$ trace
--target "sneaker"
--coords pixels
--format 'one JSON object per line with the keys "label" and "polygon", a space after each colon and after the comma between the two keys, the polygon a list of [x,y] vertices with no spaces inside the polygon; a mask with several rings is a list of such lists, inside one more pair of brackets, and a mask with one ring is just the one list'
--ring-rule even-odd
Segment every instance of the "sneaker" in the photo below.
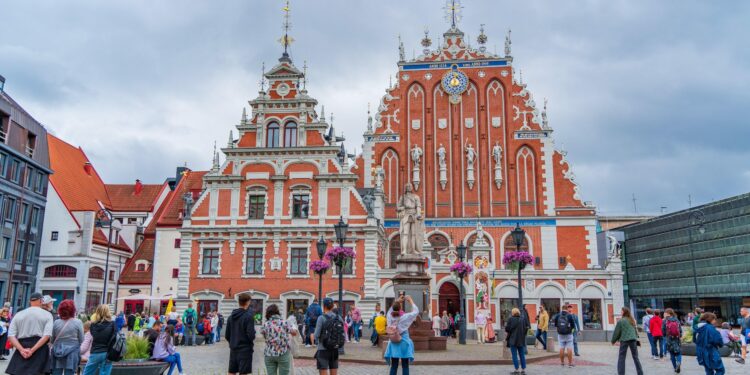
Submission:
{"label": "sneaker", "polygon": [[308,344],[305,345],[306,348],[310,348],[312,346]]}
{"label": "sneaker", "polygon": [[675,372],[679,374],[681,371],[681,363],[678,363],[677,368],[676,367]]}
{"label": "sneaker", "polygon": [[511,375],[518,375],[521,373],[517,370],[515,370],[511,372]]}
{"label": "sneaker", "polygon": [[575,353],[574,356],[579,357],[580,355],[581,354]]}
{"label": "sneaker", "polygon": [[526,373],[525,374],[525,369],[522,369],[520,372],[521,375],[525,375]]}
{"label": "sneaker", "polygon": [[568,365],[569,368],[571,368],[575,367],[575,365],[571,363],[571,364]]}
{"label": "sneaker", "polygon": [[745,364],[745,360],[742,358],[737,358],[735,361],[740,364],[744,364],[743,365]]}

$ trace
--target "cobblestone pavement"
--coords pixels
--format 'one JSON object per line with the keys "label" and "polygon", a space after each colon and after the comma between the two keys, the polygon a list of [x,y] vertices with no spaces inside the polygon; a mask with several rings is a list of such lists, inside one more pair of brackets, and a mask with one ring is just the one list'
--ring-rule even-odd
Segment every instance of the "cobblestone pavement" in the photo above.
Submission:
{"label": "cobblestone pavement", "polygon": [[[556,358],[530,365],[527,369],[527,374],[552,375],[577,375],[581,374],[602,375],[616,374],[617,348],[603,343],[581,343],[580,347],[582,356],[574,358],[577,364],[575,368],[561,368]],[[214,345],[195,347],[178,347],[182,355],[185,373],[189,375],[203,375],[226,374],[226,366],[228,358],[228,349],[225,341]],[[459,373],[475,375],[487,375],[508,374],[513,370],[511,366],[415,366],[411,366],[411,375],[455,375]],[[384,365],[366,365],[342,363],[339,374],[344,375],[367,375],[388,374],[388,368]],[[661,375],[674,374],[668,359],[654,360],[647,357],[646,351],[641,348],[640,353],[646,357],[640,358],[646,375]],[[314,361],[303,359],[295,359],[296,375],[318,375]],[[729,358],[725,358],[724,363],[728,374],[750,374],[750,365],[739,365]],[[703,369],[698,365],[694,357],[685,357],[682,374],[693,375],[704,374]],[[258,369],[263,366],[263,343],[259,341],[256,345],[254,360],[254,374],[266,374]],[[627,363],[627,374],[636,374],[630,356]],[[1,361],[0,372],[4,373],[8,361]]]}

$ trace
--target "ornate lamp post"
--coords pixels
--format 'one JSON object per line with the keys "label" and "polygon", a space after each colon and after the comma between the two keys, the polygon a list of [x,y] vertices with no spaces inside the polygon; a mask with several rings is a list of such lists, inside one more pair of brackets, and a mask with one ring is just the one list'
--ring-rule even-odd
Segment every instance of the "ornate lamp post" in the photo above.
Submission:
{"label": "ornate lamp post", "polygon": [[[341,318],[343,318],[343,270],[344,264],[348,259],[344,256],[338,256],[334,258],[335,263],[336,263],[339,281],[338,302],[338,313]],[[343,221],[343,217],[340,217],[340,221],[334,225],[334,228],[339,248],[343,249],[346,238],[346,234],[348,229],[348,224]],[[344,353],[343,345],[339,351],[340,355]]]}
{"label": "ornate lamp post", "polygon": [[[459,345],[466,345],[466,320],[464,294],[464,278],[467,272],[465,268],[457,271],[459,278],[460,300],[460,312],[461,318],[459,328]],[[463,263],[466,252],[466,247],[461,242],[457,247],[458,254],[460,263]]]}
{"label": "ornate lamp post", "polygon": [[105,266],[103,293],[101,299],[101,304],[106,304],[106,299],[108,286],[109,272],[109,261],[111,249],[112,232],[113,228],[114,221],[112,213],[108,210],[103,208],[98,211],[96,215],[95,227],[100,228],[108,227],[108,235]]}
{"label": "ornate lamp post", "polygon": [[[518,306],[524,315],[524,317],[526,313],[525,308],[523,304],[522,285],[522,279],[521,272],[524,267],[525,269],[526,263],[524,262],[519,262],[518,267]],[[516,252],[521,252],[520,248],[525,238],[525,232],[517,222],[517,226],[512,230],[511,234],[516,245]]]}
{"label": "ornate lamp post", "polygon": [[691,258],[693,278],[694,290],[695,306],[699,306],[699,299],[696,264],[694,252],[693,235],[693,229],[697,229],[701,235],[705,233],[705,227],[703,223],[705,222],[705,214],[700,210],[695,210],[689,214],[689,225],[688,229],[689,237],[689,245]]}
{"label": "ornate lamp post", "polygon": [[[327,244],[322,235],[321,235],[320,239],[316,242],[317,252],[321,263],[324,255],[325,255]],[[318,299],[318,303],[322,304],[322,276],[324,272],[315,272],[318,273],[319,278]]]}

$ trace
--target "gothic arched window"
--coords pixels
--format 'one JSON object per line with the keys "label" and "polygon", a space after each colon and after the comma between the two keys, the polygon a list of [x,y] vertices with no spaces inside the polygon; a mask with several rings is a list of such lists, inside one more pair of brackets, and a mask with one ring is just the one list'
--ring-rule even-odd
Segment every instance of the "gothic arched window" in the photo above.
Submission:
{"label": "gothic arched window", "polygon": [[444,235],[440,234],[433,234],[428,237],[428,241],[431,245],[432,249],[431,259],[435,260],[439,260],[440,258],[439,252],[443,251],[449,247],[449,241]]}
{"label": "gothic arched window", "polygon": [[[504,251],[517,251],[517,248],[517,247],[512,235],[509,235],[505,238],[504,243]],[[528,243],[528,238],[524,236],[523,242],[519,248],[518,249],[518,250],[523,251],[529,252],[530,251]]]}
{"label": "gothic arched window", "polygon": [[400,239],[400,235],[395,235],[391,240],[389,244],[389,255],[387,267],[388,268],[396,269],[396,261],[397,257],[401,254]]}
{"label": "gothic arched window", "polygon": [[297,147],[297,132],[298,134],[297,124],[294,122],[287,122],[284,128],[284,147]]}
{"label": "gothic arched window", "polygon": [[279,124],[275,122],[271,122],[267,127],[267,138],[266,147],[279,147],[279,143],[280,129]]}

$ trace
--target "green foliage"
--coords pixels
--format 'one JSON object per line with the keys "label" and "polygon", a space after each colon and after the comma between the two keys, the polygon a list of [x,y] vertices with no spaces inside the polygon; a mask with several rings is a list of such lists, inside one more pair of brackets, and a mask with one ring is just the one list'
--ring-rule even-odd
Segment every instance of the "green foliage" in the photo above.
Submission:
{"label": "green foliage", "polygon": [[129,360],[140,359],[149,359],[149,343],[147,338],[132,336],[126,339],[127,351],[123,359]]}
{"label": "green foliage", "polygon": [[692,328],[690,327],[683,327],[683,335],[681,339],[682,344],[683,343],[692,343],[693,341],[693,335]]}
{"label": "green foliage", "polygon": [[535,336],[535,331],[532,329],[528,329],[527,334],[527,336]]}

